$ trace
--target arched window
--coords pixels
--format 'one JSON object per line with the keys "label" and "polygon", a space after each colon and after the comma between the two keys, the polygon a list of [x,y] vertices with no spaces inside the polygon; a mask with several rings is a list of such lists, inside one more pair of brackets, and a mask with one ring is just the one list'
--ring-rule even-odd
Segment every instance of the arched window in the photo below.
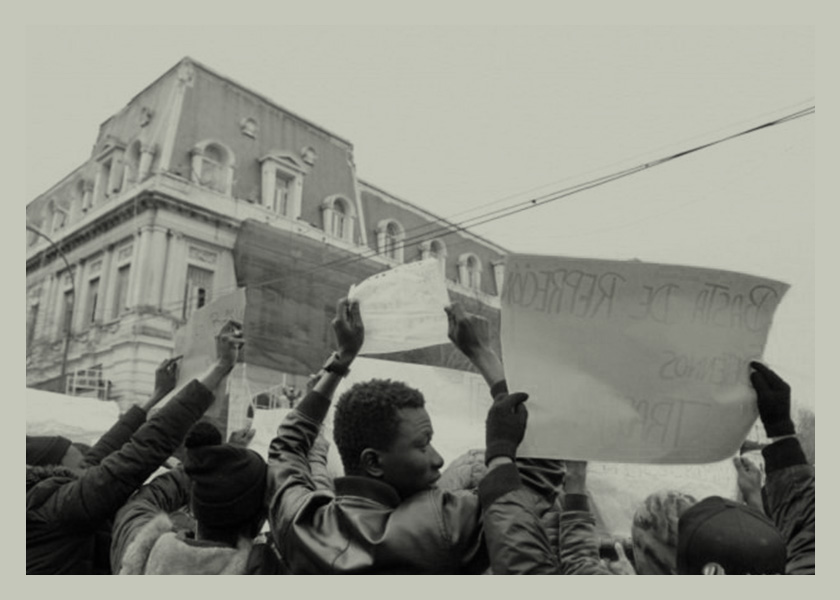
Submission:
{"label": "arched window", "polygon": [[380,221],[377,227],[377,238],[378,250],[380,254],[392,260],[402,263],[404,255],[403,249],[404,243],[404,229],[398,222],[392,219]]}
{"label": "arched window", "polygon": [[232,152],[221,143],[209,141],[195,146],[192,151],[192,169],[191,178],[194,183],[223,194],[229,195],[231,190],[234,160]]}
{"label": "arched window", "polygon": [[139,181],[139,169],[141,154],[141,144],[138,139],[130,145],[125,154],[123,180],[122,185],[122,189],[126,189]]}
{"label": "arched window", "polygon": [[354,231],[355,211],[351,202],[342,196],[330,196],[322,203],[323,223],[324,231],[333,237],[350,242],[354,241]]}
{"label": "arched window", "polygon": [[471,253],[466,253],[461,255],[458,262],[459,268],[459,278],[461,285],[476,290],[480,290],[481,284],[481,276],[482,266],[480,261],[477,256]]}

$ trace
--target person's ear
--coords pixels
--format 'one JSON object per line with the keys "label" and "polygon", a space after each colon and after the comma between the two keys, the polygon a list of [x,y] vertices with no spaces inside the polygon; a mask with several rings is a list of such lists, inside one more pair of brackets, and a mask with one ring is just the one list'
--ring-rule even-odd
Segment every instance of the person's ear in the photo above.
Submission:
{"label": "person's ear", "polygon": [[719,563],[711,562],[703,566],[702,572],[703,575],[725,575],[725,571],[723,567]]}
{"label": "person's ear", "polygon": [[382,478],[384,474],[378,450],[367,448],[362,451],[360,458],[361,466],[364,473],[374,478]]}

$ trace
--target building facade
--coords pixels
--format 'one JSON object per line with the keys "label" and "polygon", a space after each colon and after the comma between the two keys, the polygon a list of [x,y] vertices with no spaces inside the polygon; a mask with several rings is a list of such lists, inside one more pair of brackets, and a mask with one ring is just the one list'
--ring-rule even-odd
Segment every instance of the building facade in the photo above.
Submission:
{"label": "building facade", "polygon": [[[116,399],[122,407],[144,400],[152,390],[156,365],[172,352],[174,335],[196,309],[237,288],[233,256],[234,243],[243,220],[253,219],[287,233],[292,257],[298,245],[356,258],[349,270],[351,278],[430,256],[439,257],[452,297],[489,316],[497,330],[504,249],[356,177],[351,143],[187,57],[134,97],[122,110],[102,123],[91,155],[86,162],[27,205],[27,386]],[[466,368],[447,357],[421,353],[406,354],[408,360]]]}

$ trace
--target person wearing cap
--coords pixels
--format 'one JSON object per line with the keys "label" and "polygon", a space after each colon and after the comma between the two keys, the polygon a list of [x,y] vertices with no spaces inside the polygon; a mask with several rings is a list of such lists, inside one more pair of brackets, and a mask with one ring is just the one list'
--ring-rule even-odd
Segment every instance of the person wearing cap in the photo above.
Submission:
{"label": "person wearing cap", "polygon": [[[481,503],[489,505],[522,485],[512,458],[524,432],[524,394],[507,394],[501,363],[477,328],[479,322],[454,305],[448,312],[450,323],[449,337],[491,385],[495,410],[489,411],[486,431],[488,473],[480,483],[477,494],[468,490],[449,491],[436,488],[443,460],[431,444],[433,429],[420,392],[400,382],[374,380],[353,386],[337,402],[333,432],[346,475],[335,479],[335,492],[316,489],[306,458],[331,404],[331,397],[341,377],[347,374],[365,339],[358,303],[340,300],[333,324],[339,349],[329,358],[316,385],[282,422],[270,446],[268,487],[270,531],[280,553],[292,574],[480,574],[491,565],[482,530]],[[545,484],[545,494],[555,491],[561,471],[545,464],[545,471],[534,470],[532,482]],[[527,539],[518,536],[513,543]]]}
{"label": "person wearing cap", "polygon": [[[244,574],[259,572],[264,550],[254,540],[265,521],[266,463],[260,455],[238,443],[222,444],[220,431],[208,422],[198,422],[188,435],[185,443],[186,451],[183,466],[157,477],[147,484],[118,512],[115,522],[111,556],[113,571],[122,575],[141,574]],[[169,515],[187,505],[195,520],[195,531],[179,529]]]}
{"label": "person wearing cap", "polygon": [[[213,391],[232,369],[241,339],[234,331],[235,327],[229,322],[217,338],[217,361],[197,380],[193,380],[131,434],[127,442],[113,451],[100,447],[104,456],[101,460],[94,454],[90,465],[81,469],[58,465],[38,466],[27,465],[26,518],[27,545],[26,550],[27,574],[110,574],[109,554],[111,522],[116,512],[156,469],[178,448],[187,432],[214,400]],[[47,454],[50,459],[57,455],[63,443],[56,449],[52,444]],[[131,430],[132,424],[121,421],[118,426]]]}
{"label": "person wearing cap", "polygon": [[748,575],[781,574],[785,573],[786,557],[785,542],[779,530],[763,513],[746,504],[717,496],[712,496],[704,499],[687,509],[680,517],[678,527],[677,564],[677,575]]}

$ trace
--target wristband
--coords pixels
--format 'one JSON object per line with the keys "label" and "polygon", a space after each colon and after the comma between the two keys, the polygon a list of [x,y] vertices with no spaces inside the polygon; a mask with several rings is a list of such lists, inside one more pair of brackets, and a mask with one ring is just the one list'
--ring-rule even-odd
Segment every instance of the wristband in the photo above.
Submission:
{"label": "wristband", "polygon": [[338,351],[332,353],[332,354],[322,368],[323,371],[344,377],[348,375],[350,371],[349,366],[342,361]]}

